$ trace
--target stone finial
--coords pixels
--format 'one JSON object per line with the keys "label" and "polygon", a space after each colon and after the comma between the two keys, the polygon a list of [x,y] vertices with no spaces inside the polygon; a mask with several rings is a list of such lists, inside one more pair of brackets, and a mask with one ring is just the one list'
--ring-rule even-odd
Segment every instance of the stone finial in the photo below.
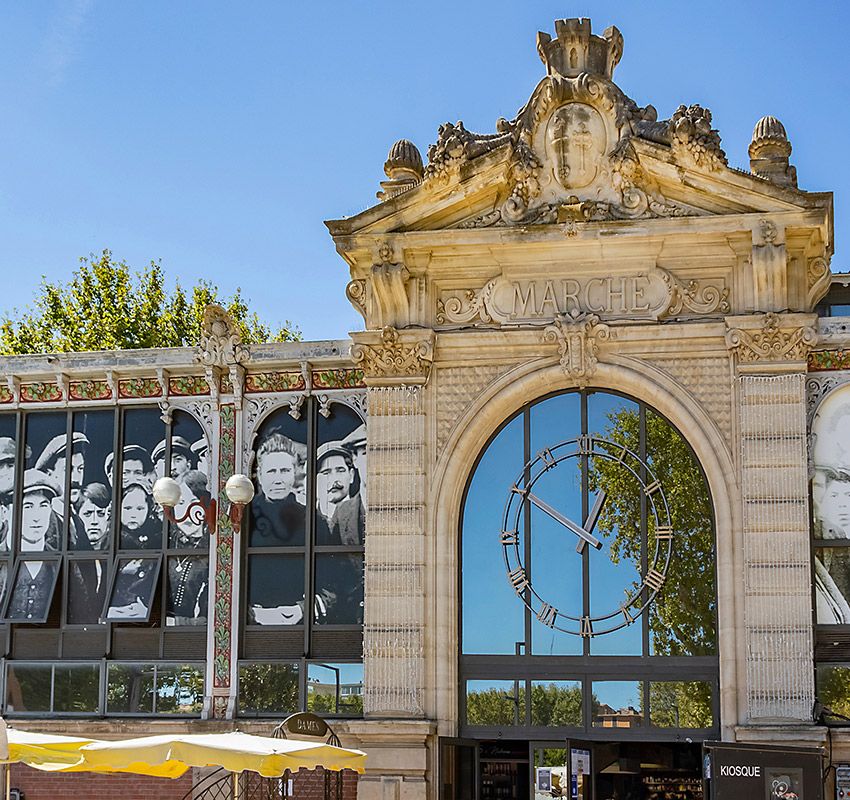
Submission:
{"label": "stone finial", "polygon": [[612,26],[606,29],[601,37],[591,33],[591,21],[587,18],[569,18],[555,21],[556,39],[543,32],[538,32],[537,43],[538,53],[547,70],[548,75],[559,75],[565,77],[575,77],[582,73],[594,74],[612,80],[613,71],[623,54],[623,36],[617,28]]}
{"label": "stone finial", "polygon": [[249,348],[242,342],[240,330],[232,318],[220,305],[210,304],[205,307],[203,323],[201,329],[201,338],[196,356],[196,360],[204,366],[224,368],[237,365],[242,365],[249,358]]}
{"label": "stone finial", "polygon": [[419,150],[412,142],[406,139],[401,139],[394,144],[390,150],[383,169],[389,180],[381,182],[382,191],[377,194],[378,199],[387,200],[399,195],[421,183],[424,173],[423,161]]}
{"label": "stone finial", "polygon": [[780,186],[797,188],[796,168],[789,163],[792,147],[782,123],[773,116],[765,116],[758,121],[754,128],[752,140],[749,146],[750,168],[753,174],[770,181]]}

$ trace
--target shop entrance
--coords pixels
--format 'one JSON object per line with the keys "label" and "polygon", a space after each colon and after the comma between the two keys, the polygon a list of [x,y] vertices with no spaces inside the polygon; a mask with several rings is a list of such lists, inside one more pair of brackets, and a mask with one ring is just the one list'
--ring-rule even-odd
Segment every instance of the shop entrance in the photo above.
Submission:
{"label": "shop entrance", "polygon": [[700,743],[606,742],[573,739],[559,742],[508,740],[444,740],[441,749],[441,800],[624,800],[703,800]]}

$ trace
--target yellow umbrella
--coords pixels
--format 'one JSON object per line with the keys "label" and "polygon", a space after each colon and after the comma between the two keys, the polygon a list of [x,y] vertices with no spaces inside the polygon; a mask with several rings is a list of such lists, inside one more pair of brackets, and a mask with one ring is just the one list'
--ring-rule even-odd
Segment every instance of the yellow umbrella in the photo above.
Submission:
{"label": "yellow umbrella", "polygon": [[8,754],[2,763],[13,763],[20,762],[38,768],[57,769],[78,763],[81,759],[80,748],[95,741],[88,737],[75,737],[53,734],[22,731],[9,727],[6,732],[8,743]]}
{"label": "yellow umbrella", "polygon": [[252,735],[238,732],[215,734],[189,734],[163,735],[116,741],[100,741],[84,745],[79,753],[82,758],[81,769],[122,771],[177,778],[190,767],[218,766],[235,773],[250,770],[266,777],[279,777],[287,770],[294,772],[301,768],[312,769],[320,766],[330,770],[351,769],[359,773],[365,772],[366,754],[361,751],[342,748],[327,744]]}

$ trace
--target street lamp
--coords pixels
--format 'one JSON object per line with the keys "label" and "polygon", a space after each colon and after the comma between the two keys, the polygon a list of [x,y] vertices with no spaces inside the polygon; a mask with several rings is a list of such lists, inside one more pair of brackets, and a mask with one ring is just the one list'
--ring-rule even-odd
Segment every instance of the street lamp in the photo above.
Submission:
{"label": "street lamp", "polygon": [[[180,517],[175,516],[174,509],[181,500],[183,491],[181,485],[171,477],[165,476],[158,479],[153,486],[153,498],[162,507],[165,518],[171,523],[180,524],[188,520],[192,523],[198,525],[205,523],[210,533],[215,535],[217,526],[217,503],[213,497],[203,500],[194,500]],[[230,502],[229,517],[234,530],[240,530],[245,505],[251,502],[255,493],[252,481],[245,474],[235,474],[228,479],[225,485],[225,494]]]}

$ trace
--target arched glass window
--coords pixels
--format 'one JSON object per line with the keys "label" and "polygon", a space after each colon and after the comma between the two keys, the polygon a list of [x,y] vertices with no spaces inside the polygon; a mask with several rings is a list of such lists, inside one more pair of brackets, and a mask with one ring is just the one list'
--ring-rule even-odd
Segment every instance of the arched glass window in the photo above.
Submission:
{"label": "arched glass window", "polygon": [[484,448],[468,484],[461,522],[461,718],[466,732],[484,736],[505,728],[551,735],[553,727],[593,735],[594,730],[639,728],[669,738],[671,727],[708,735],[717,728],[716,596],[713,509],[705,477],[687,441],[666,419],[645,404],[609,391],[571,391],[536,400],[506,422]]}

